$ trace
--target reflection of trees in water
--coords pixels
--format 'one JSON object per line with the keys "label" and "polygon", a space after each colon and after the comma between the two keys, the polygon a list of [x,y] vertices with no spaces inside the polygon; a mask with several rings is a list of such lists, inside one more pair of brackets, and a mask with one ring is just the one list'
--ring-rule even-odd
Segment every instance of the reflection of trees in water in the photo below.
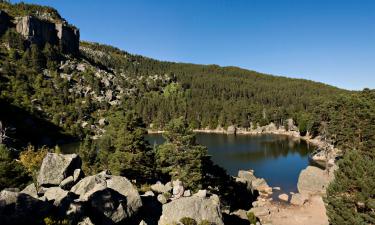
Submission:
{"label": "reflection of trees in water", "polygon": [[304,157],[308,155],[313,149],[306,142],[299,139],[296,139],[285,136],[286,137],[280,136],[281,137],[276,137],[269,140],[265,140],[259,143],[258,147],[249,150],[245,152],[239,152],[231,154],[227,156],[240,161],[261,161],[267,159],[274,158],[274,159],[278,158],[282,156],[284,157],[291,153],[294,154],[299,154],[299,156]]}

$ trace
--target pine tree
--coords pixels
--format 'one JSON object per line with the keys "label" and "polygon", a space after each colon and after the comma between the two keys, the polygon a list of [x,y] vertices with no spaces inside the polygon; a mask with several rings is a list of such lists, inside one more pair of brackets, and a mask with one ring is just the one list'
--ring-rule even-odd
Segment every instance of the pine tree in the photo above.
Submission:
{"label": "pine tree", "polygon": [[172,120],[170,122],[166,127],[163,137],[165,138],[166,142],[158,147],[156,155],[156,160],[159,171],[169,179],[175,180],[179,179],[183,182],[185,186],[194,189],[198,189],[202,187],[203,180],[204,176],[203,165],[204,160],[207,156],[207,148],[196,143],[195,135],[181,116],[180,118]]}
{"label": "pine tree", "polygon": [[375,224],[375,159],[363,154],[360,151],[354,150],[346,153],[343,159],[339,161],[339,169],[335,174],[335,180],[330,185],[327,190],[327,196],[325,200],[327,203],[327,213],[331,225],[352,225]]}

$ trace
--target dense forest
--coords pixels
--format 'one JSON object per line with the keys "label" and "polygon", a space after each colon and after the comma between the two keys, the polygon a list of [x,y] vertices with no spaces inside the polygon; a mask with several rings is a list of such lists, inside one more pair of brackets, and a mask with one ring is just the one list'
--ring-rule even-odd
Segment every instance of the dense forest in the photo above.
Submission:
{"label": "dense forest", "polygon": [[[11,26],[0,35],[0,172],[1,188],[23,186],[32,179],[32,173],[16,161],[19,157],[34,158],[43,145],[53,147],[60,143],[73,140],[83,140],[80,150],[86,172],[90,174],[108,168],[118,174],[127,174],[145,184],[154,177],[169,179],[177,174],[192,188],[198,188],[204,185],[207,157],[205,147],[197,145],[190,129],[226,127],[233,125],[245,128],[267,125],[272,122],[279,126],[284,124],[287,119],[293,118],[302,134],[320,135],[323,124],[327,125],[329,140],[345,153],[339,161],[340,170],[336,174],[336,180],[328,189],[327,201],[330,223],[335,224],[375,224],[375,91],[367,89],[357,92],[344,90],[327,85],[306,80],[272,76],[235,67],[222,67],[215,65],[204,65],[164,62],[128,53],[110,46],[86,42],[80,42],[80,55],[63,54],[59,47],[47,43],[42,46],[30,43]],[[0,3],[0,8],[12,17],[26,15],[47,16],[53,20],[64,21],[55,9],[35,5]],[[168,130],[166,134],[167,143],[153,150],[144,139],[147,128]],[[193,171],[193,176],[187,176],[185,171]],[[173,153],[177,158],[165,157]],[[25,148],[29,143],[36,148]]]}

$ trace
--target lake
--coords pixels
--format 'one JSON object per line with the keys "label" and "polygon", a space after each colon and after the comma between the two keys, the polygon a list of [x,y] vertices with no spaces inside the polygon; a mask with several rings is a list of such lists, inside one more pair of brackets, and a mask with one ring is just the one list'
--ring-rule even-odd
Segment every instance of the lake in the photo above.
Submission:
{"label": "lake", "polygon": [[[300,171],[309,165],[309,161],[308,154],[315,149],[304,141],[282,135],[236,135],[197,133],[197,143],[207,146],[208,150],[214,163],[224,168],[231,176],[236,176],[239,169],[246,170],[251,169],[255,170],[255,176],[265,178],[268,184],[273,187],[281,187],[281,192],[297,192],[297,184]],[[161,134],[148,134],[147,139],[151,145],[157,145],[163,143],[163,139]]]}
{"label": "lake", "polygon": [[[300,171],[309,165],[309,153],[313,151],[314,147],[308,145],[305,141],[282,135],[236,135],[197,133],[197,143],[207,146],[210,155],[214,163],[224,168],[231,175],[236,177],[238,170],[246,170],[251,169],[255,170],[255,176],[265,178],[268,184],[273,187],[281,187],[281,192],[297,192],[297,184]],[[161,134],[148,134],[146,138],[152,145],[158,145],[164,142]],[[66,153],[70,152],[75,152],[79,146],[79,141],[61,146],[62,151]]]}

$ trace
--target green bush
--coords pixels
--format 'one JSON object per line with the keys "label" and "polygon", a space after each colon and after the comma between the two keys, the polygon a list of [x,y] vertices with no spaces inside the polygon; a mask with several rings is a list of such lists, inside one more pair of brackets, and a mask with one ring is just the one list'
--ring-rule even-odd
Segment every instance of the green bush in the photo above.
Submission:
{"label": "green bush", "polygon": [[202,220],[199,224],[200,225],[212,225],[214,224],[209,221],[207,220]]}
{"label": "green bush", "polygon": [[197,225],[197,222],[192,218],[186,217],[184,217],[180,219],[180,222],[185,225]]}
{"label": "green bush", "polygon": [[251,224],[256,224],[257,220],[257,219],[253,212],[247,212],[247,216],[250,223]]}

